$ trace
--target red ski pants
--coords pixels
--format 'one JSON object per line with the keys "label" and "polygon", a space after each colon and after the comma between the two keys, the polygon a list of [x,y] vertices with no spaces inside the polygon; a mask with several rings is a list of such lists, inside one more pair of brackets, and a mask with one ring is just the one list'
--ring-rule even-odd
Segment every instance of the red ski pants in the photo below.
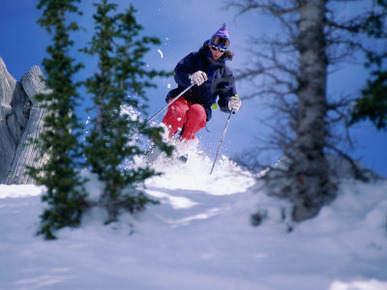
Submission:
{"label": "red ski pants", "polygon": [[181,97],[168,107],[168,110],[162,121],[167,127],[169,131],[169,139],[180,129],[184,127],[182,135],[182,139],[190,140],[195,138],[195,134],[206,125],[206,114],[205,110],[203,106],[199,104],[194,104],[188,101],[182,97]]}

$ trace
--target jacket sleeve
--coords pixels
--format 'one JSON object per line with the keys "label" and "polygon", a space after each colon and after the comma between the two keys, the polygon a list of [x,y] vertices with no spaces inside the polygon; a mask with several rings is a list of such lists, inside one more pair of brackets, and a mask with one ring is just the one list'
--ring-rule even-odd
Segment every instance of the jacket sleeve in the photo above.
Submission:
{"label": "jacket sleeve", "polygon": [[195,55],[197,55],[193,52],[188,55],[181,60],[179,61],[174,70],[174,78],[177,84],[180,86],[186,87],[190,85],[190,81],[189,77],[194,71]]}
{"label": "jacket sleeve", "polygon": [[235,96],[237,94],[236,91],[235,82],[232,71],[227,67],[226,66],[224,75],[223,75],[219,90],[219,97],[218,104],[220,108],[223,112],[230,112],[229,108],[228,107],[228,103],[231,97]]}

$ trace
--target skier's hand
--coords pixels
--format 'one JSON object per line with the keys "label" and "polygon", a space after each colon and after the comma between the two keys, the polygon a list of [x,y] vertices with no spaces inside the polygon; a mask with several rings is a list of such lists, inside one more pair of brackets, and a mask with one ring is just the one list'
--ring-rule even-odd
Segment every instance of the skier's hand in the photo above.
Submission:
{"label": "skier's hand", "polygon": [[236,96],[232,96],[234,97],[231,97],[228,103],[228,107],[230,111],[236,112],[240,110],[242,103],[240,99]]}
{"label": "skier's hand", "polygon": [[208,79],[206,73],[202,71],[198,70],[200,71],[197,71],[191,75],[189,77],[191,81],[192,84],[197,84],[195,85],[199,86],[205,82]]}

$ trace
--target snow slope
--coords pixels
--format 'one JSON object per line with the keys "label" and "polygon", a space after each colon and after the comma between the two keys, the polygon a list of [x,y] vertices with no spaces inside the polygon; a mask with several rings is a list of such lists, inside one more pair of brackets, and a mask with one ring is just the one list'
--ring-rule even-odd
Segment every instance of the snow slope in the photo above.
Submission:
{"label": "snow slope", "polygon": [[[280,221],[280,208],[288,208],[286,202],[268,198],[261,186],[252,176],[240,169],[223,155],[213,175],[208,175],[212,164],[209,158],[200,154],[193,154],[186,164],[161,162],[155,166],[165,174],[147,181],[146,186],[148,194],[161,201],[160,205],[149,206],[145,212],[134,217],[123,215],[120,222],[109,226],[103,226],[104,213],[98,210],[91,211],[84,218],[82,227],[74,230],[68,229],[60,230],[57,241],[45,241],[35,235],[43,205],[40,201],[40,196],[44,188],[35,186],[12,186],[0,185],[0,289],[223,289],[253,290],[268,289],[327,289],[331,290],[356,289],[378,290],[387,289],[387,181],[370,184],[364,184],[350,180],[343,180],[339,196],[330,207],[325,207],[317,218],[294,226],[293,232],[288,232],[289,224]],[[251,226],[250,215],[258,208],[265,208],[270,218],[257,227]],[[99,190],[98,181],[89,183],[90,190]]]}

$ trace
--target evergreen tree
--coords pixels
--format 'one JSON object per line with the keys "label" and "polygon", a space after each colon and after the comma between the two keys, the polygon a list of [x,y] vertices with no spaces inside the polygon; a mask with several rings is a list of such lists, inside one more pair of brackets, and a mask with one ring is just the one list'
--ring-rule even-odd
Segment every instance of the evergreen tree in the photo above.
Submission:
{"label": "evergreen tree", "polygon": [[[108,214],[107,224],[116,220],[121,208],[131,212],[143,209],[146,204],[155,202],[145,196],[138,186],[147,178],[157,174],[151,168],[135,168],[133,163],[135,157],[144,154],[137,144],[136,137],[140,134],[144,134],[159,143],[161,142],[160,129],[150,128],[147,122],[134,118],[122,112],[122,107],[129,106],[139,112],[145,112],[146,106],[145,88],[155,86],[149,82],[149,78],[164,75],[164,72],[146,70],[143,59],[151,44],[160,44],[159,39],[139,36],[139,32],[143,27],[138,25],[134,16],[136,10],[131,6],[125,13],[113,14],[118,5],[108,4],[108,0],[102,0],[100,4],[93,4],[98,9],[94,16],[96,32],[89,47],[84,50],[88,54],[98,56],[98,72],[86,81],[87,92],[93,95],[96,112],[96,117],[92,119],[93,129],[87,139],[87,144],[84,149],[88,163],[93,171],[104,184],[104,190],[97,205],[107,208]],[[134,166],[123,166],[124,162],[131,164]]]}
{"label": "evergreen tree", "polygon": [[44,130],[38,140],[34,140],[37,144],[40,151],[40,158],[44,158],[46,162],[39,168],[30,168],[30,173],[38,184],[45,185],[47,190],[41,199],[48,204],[41,217],[42,223],[39,233],[44,235],[46,239],[55,239],[54,230],[67,226],[74,227],[79,225],[84,204],[85,192],[83,188],[83,181],[78,173],[76,160],[80,157],[80,146],[78,141],[80,125],[74,113],[76,102],[79,96],[76,91],[78,84],[73,82],[74,74],[81,68],[81,64],[75,64],[74,59],[69,56],[69,51],[74,42],[69,38],[69,33],[78,30],[76,22],[67,22],[69,13],[80,14],[75,4],[81,0],[40,0],[36,8],[43,10],[43,15],[38,21],[41,26],[45,28],[52,37],[52,43],[47,49],[48,57],[43,60],[43,65],[46,75],[46,86],[50,89],[50,93],[36,96],[37,100],[47,112],[44,122]]}
{"label": "evergreen tree", "polygon": [[[365,67],[373,67],[373,71],[371,72],[371,76],[362,92],[362,96],[357,100],[351,116],[350,125],[366,119],[370,119],[378,129],[387,129],[387,70],[386,68],[387,52],[385,51],[378,53],[374,51],[367,51],[366,55],[368,60]],[[360,24],[355,24],[356,30],[365,32],[370,37],[376,39],[386,39],[387,35],[386,29],[387,1],[378,0],[376,6],[379,10],[371,12],[364,20],[360,20]]]}

